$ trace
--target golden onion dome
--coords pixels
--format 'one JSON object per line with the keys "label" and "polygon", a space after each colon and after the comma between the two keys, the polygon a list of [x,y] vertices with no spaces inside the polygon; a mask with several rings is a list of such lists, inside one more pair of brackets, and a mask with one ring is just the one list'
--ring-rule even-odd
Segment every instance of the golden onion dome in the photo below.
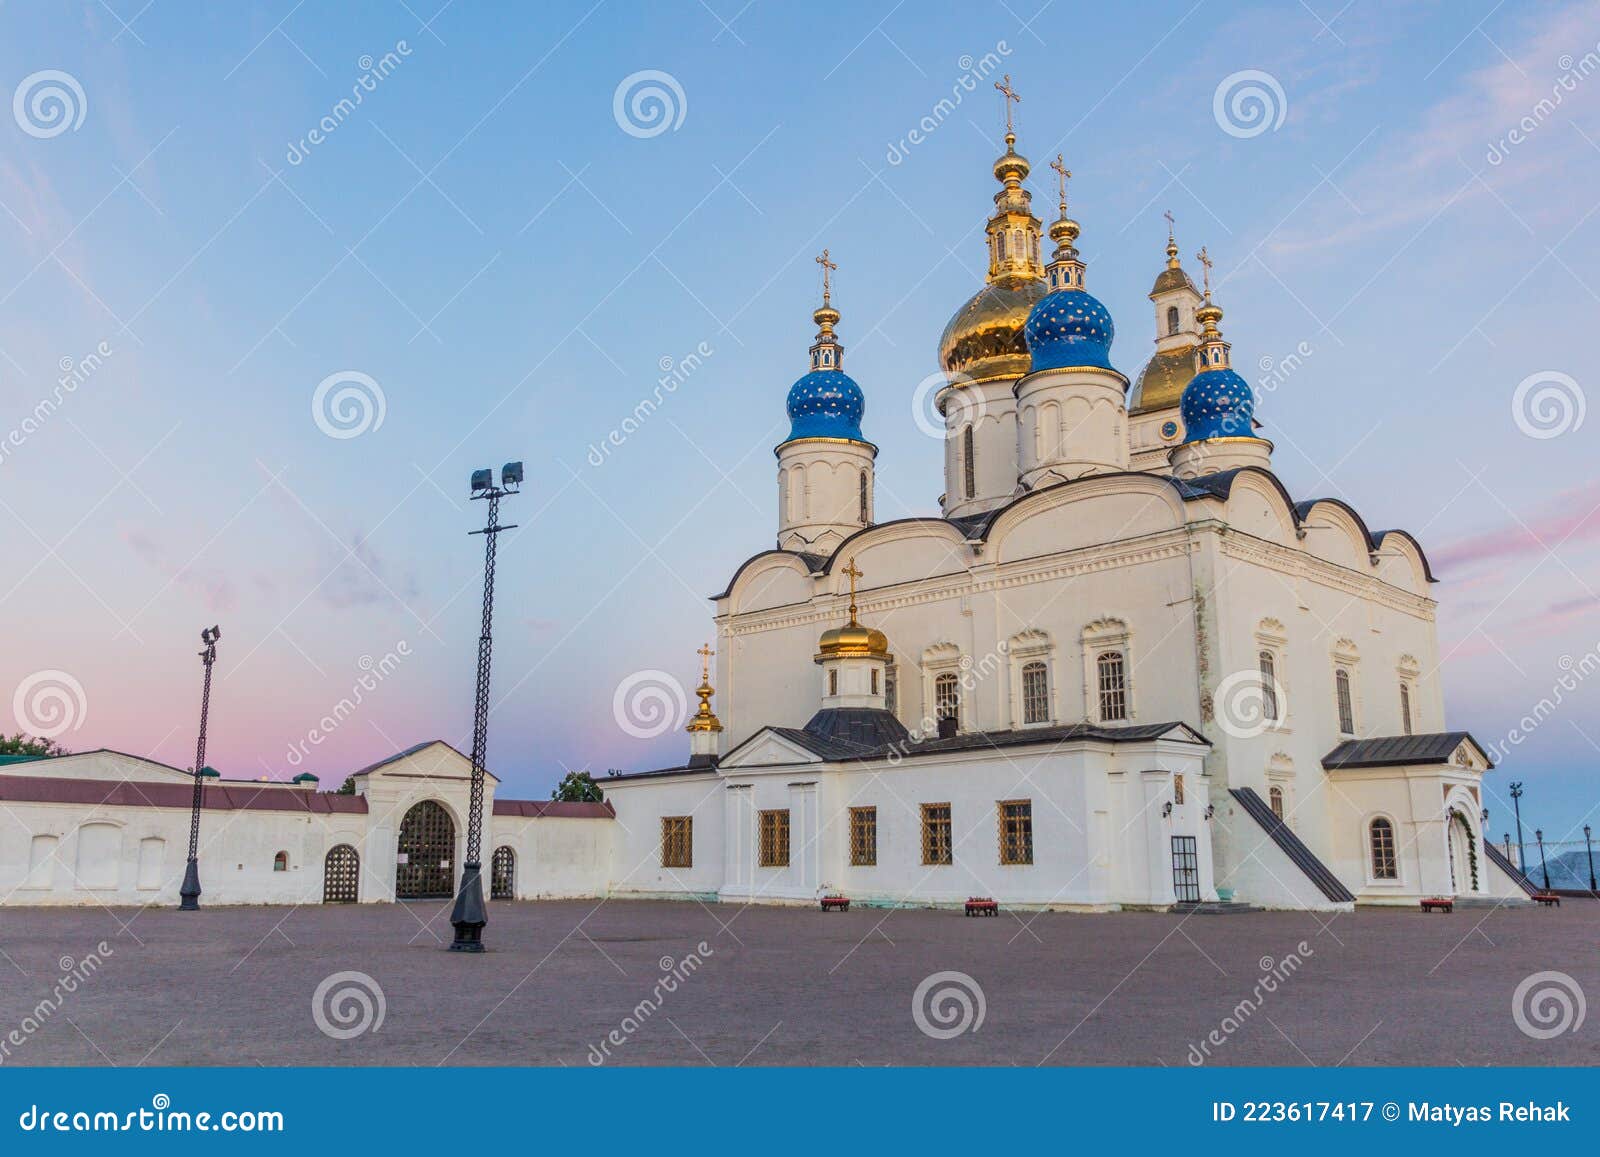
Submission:
{"label": "golden onion dome", "polygon": [[1031,167],[1027,159],[1015,151],[1014,141],[1008,139],[1008,149],[994,162],[993,171],[995,178],[1003,182],[1013,177],[1018,181],[1025,180],[1031,171]]}
{"label": "golden onion dome", "polygon": [[1140,372],[1128,396],[1127,406],[1130,413],[1150,412],[1178,405],[1185,388],[1197,373],[1197,347],[1192,344],[1175,349],[1155,353]]}
{"label": "golden onion dome", "polygon": [[1196,320],[1204,326],[1210,326],[1221,320],[1223,313],[1221,307],[1214,304],[1208,296],[1201,306],[1196,309],[1195,314]]}
{"label": "golden onion dome", "polygon": [[1043,278],[1014,276],[1000,278],[981,287],[951,318],[940,339],[939,354],[941,367],[949,376],[963,375],[975,381],[1021,377],[1030,371],[1030,359],[1022,330],[1032,308],[1049,290]]}
{"label": "golden onion dome", "polygon": [[882,631],[864,626],[852,620],[849,624],[823,632],[819,642],[818,662],[828,658],[864,656],[882,658],[888,655],[888,639]]}

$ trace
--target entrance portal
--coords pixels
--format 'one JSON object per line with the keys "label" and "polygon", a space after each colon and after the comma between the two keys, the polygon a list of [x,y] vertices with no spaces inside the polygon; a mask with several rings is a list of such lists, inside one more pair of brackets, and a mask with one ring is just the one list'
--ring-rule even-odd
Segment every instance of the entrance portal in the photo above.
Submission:
{"label": "entrance portal", "polygon": [[453,896],[455,837],[454,823],[446,809],[434,800],[423,800],[408,810],[400,824],[396,877],[396,895],[398,899],[439,899]]}
{"label": "entrance portal", "polygon": [[1175,897],[1178,902],[1199,902],[1201,898],[1199,880],[1197,845],[1197,838],[1193,836],[1172,836],[1173,877]]}

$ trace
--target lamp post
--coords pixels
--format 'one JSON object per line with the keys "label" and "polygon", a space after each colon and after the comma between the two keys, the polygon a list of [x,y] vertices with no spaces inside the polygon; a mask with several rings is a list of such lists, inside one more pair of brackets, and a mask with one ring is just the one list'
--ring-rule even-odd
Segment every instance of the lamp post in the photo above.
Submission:
{"label": "lamp post", "polygon": [[487,922],[481,875],[481,850],[483,795],[492,648],[491,632],[497,536],[501,531],[513,529],[514,525],[500,526],[498,519],[500,498],[518,492],[523,478],[522,462],[510,462],[502,468],[500,485],[496,487],[492,470],[475,470],[471,478],[472,500],[484,499],[488,502],[486,527],[469,533],[485,535],[485,564],[481,629],[478,652],[467,841],[460,885],[451,917],[455,932],[450,951],[483,953],[482,931]]}
{"label": "lamp post", "polygon": [[1586,848],[1588,859],[1591,893],[1595,893],[1597,889],[1591,839],[1591,826],[1586,824],[1583,829],[1585,837]]}
{"label": "lamp post", "polygon": [[1550,891],[1550,883],[1542,838],[1542,829],[1536,829],[1536,837],[1540,853],[1544,889],[1546,892]]}
{"label": "lamp post", "polygon": [[1516,815],[1517,838],[1517,868],[1526,876],[1526,870],[1523,829],[1520,818],[1520,799],[1523,793],[1523,784],[1519,781],[1510,784],[1508,790],[1513,801]]}
{"label": "lamp post", "polygon": [[205,763],[206,736],[213,665],[216,659],[216,644],[220,636],[220,627],[215,626],[202,630],[203,649],[198,653],[204,668],[202,699],[196,755],[193,772],[193,787],[190,828],[186,871],[180,891],[180,910],[193,911],[199,908],[198,900],[202,892],[198,871],[198,844]]}

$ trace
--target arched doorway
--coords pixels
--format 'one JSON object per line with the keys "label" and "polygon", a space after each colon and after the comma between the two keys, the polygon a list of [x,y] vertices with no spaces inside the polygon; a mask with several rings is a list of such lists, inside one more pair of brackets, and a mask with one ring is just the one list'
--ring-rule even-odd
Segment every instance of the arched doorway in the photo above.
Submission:
{"label": "arched doorway", "polygon": [[397,899],[449,898],[453,895],[455,840],[454,822],[444,807],[434,800],[423,800],[407,811],[400,825],[396,882]]}
{"label": "arched doorway", "polygon": [[324,903],[353,903],[359,900],[359,855],[354,847],[348,844],[340,844],[331,849],[325,857],[324,878]]}
{"label": "arched doorway", "polygon": [[492,859],[491,888],[491,900],[513,900],[515,896],[515,878],[516,858],[514,850],[508,846],[503,845],[495,849]]}
{"label": "arched doorway", "polygon": [[1452,807],[1448,812],[1446,829],[1447,843],[1447,856],[1450,868],[1452,892],[1458,895],[1469,895],[1479,891],[1479,870],[1476,840],[1466,816]]}

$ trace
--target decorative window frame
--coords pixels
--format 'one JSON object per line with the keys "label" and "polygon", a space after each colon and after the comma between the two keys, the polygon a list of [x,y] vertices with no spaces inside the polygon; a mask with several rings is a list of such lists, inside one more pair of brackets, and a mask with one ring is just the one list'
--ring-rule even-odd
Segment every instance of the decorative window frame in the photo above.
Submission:
{"label": "decorative window frame", "polygon": [[1138,717],[1137,683],[1131,645],[1132,633],[1125,620],[1108,614],[1084,626],[1081,635],[1083,674],[1083,716],[1086,721],[1097,724],[1108,723],[1101,716],[1100,692],[1097,659],[1100,654],[1111,649],[1122,652],[1126,718],[1108,722],[1132,724]]}
{"label": "decorative window frame", "polygon": [[[1399,823],[1392,814],[1385,812],[1372,812],[1364,816],[1361,822],[1360,833],[1366,883],[1369,887],[1403,890],[1406,882],[1406,867]],[[1373,859],[1372,824],[1380,818],[1389,823],[1393,838],[1396,875],[1392,878],[1382,878],[1375,875]]]}
{"label": "decorative window frame", "polygon": [[972,729],[972,704],[963,685],[963,675],[970,665],[957,644],[950,642],[940,642],[927,647],[923,653],[922,672],[922,686],[923,720],[936,732],[938,724],[937,701],[935,685],[939,675],[952,674],[956,676],[960,707],[958,711],[958,731],[967,731]]}
{"label": "decorative window frame", "polygon": [[[1335,707],[1334,722],[1336,733],[1341,736],[1358,737],[1362,734],[1364,714],[1359,667],[1360,657],[1356,644],[1348,638],[1340,638],[1334,645],[1330,653],[1330,678]],[[1345,731],[1338,716],[1337,672],[1341,669],[1346,670],[1349,678],[1352,722],[1352,730]]]}
{"label": "decorative window frame", "polygon": [[[1053,655],[1054,644],[1047,632],[1034,628],[1029,628],[1011,637],[1006,644],[1010,675],[1009,700],[1012,729],[1022,729],[1049,726],[1060,720],[1058,682]],[[1046,671],[1047,715],[1045,720],[1034,723],[1026,723],[1023,671],[1028,664],[1036,661],[1044,663]]]}
{"label": "decorative window frame", "polygon": [[1293,724],[1292,715],[1294,697],[1288,679],[1287,629],[1281,621],[1267,616],[1259,622],[1254,637],[1255,648],[1250,659],[1259,673],[1260,653],[1265,650],[1273,656],[1274,679],[1277,691],[1278,718],[1267,730],[1279,733],[1291,733]]}
{"label": "decorative window frame", "polygon": [[[1396,666],[1397,686],[1396,692],[1401,734],[1426,734],[1421,715],[1421,699],[1419,691],[1419,682],[1422,670],[1421,665],[1415,657],[1408,653],[1401,656]],[[1399,695],[1399,687],[1405,688],[1409,702],[1409,728],[1403,701]]]}

